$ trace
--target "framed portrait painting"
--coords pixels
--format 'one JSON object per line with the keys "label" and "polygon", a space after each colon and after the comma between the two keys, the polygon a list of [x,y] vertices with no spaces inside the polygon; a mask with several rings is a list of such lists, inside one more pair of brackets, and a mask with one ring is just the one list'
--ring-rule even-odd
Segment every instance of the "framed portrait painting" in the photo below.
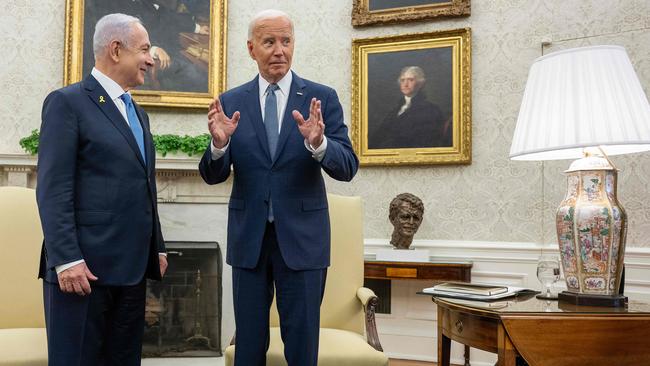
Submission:
{"label": "framed portrait painting", "polygon": [[436,32],[353,40],[352,123],[352,138],[354,147],[362,165],[431,164],[471,164],[471,37],[469,28]]}
{"label": "framed portrait painting", "polygon": [[66,0],[66,21],[64,75],[64,84],[68,85],[79,81],[89,74],[94,64],[93,45],[93,37],[95,25],[100,18],[111,13],[122,13],[139,18],[147,30],[152,47],[150,52],[156,64],[146,73],[144,85],[133,91],[134,98],[139,104],[148,106],[199,108],[207,108],[213,98],[225,89],[226,51],[226,0]]}
{"label": "framed portrait painting", "polygon": [[352,21],[352,25],[357,26],[394,23],[426,20],[441,17],[447,17],[466,16],[470,15],[470,0],[353,0]]}

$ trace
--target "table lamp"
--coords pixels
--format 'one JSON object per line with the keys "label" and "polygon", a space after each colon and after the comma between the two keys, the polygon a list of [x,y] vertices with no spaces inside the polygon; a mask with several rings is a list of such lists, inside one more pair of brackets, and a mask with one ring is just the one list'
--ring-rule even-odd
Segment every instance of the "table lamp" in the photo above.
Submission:
{"label": "table lamp", "polygon": [[617,169],[607,156],[640,152],[650,150],[650,105],[624,48],[619,46],[594,46],[563,50],[540,57],[531,66],[509,154],[512,160],[542,160],[575,159],[567,171],[568,191],[556,214],[557,233],[561,262],[568,290],[559,294],[559,300],[581,305],[624,307],[627,299],[620,293],[627,227],[627,216],[617,197]]}

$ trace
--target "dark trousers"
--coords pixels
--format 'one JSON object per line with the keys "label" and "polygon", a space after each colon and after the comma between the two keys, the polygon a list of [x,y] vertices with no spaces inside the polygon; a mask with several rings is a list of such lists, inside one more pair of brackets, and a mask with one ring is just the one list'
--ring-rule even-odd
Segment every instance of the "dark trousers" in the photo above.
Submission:
{"label": "dark trousers", "polygon": [[92,286],[92,293],[86,296],[64,293],[60,290],[59,285],[43,281],[45,314],[48,344],[48,366],[123,366],[140,365],[144,319],[146,288],[146,281],[133,286]]}
{"label": "dark trousers", "polygon": [[233,292],[236,329],[235,366],[264,366],[266,362],[266,354],[269,344],[269,311],[273,300],[274,288],[277,295],[277,305],[280,318],[281,335],[284,345],[284,354],[289,366],[316,366],[318,354],[320,307],[324,291],[327,269],[307,270],[296,271],[289,268],[284,261],[277,242],[276,234],[273,224],[268,224],[266,230],[259,262],[255,268],[249,269],[233,267]]}

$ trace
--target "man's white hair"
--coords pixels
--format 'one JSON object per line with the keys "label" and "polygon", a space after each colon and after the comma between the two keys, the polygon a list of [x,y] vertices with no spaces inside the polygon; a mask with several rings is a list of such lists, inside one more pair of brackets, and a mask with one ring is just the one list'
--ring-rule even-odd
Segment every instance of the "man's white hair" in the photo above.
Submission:
{"label": "man's white hair", "polygon": [[426,79],[423,69],[418,66],[407,66],[401,69],[400,75],[398,79],[398,83],[399,83],[401,78],[406,74],[409,74],[413,76],[419,84],[425,83]]}
{"label": "man's white hair", "polygon": [[96,23],[93,39],[93,50],[95,58],[96,58],[104,53],[106,47],[114,40],[118,40],[127,47],[132,31],[131,25],[135,23],[142,24],[141,20],[135,17],[129,15],[118,13],[113,13],[103,17]]}
{"label": "man's white hair", "polygon": [[294,27],[293,22],[288,14],[282,11],[274,9],[268,9],[258,12],[249,23],[248,32],[248,39],[249,41],[253,39],[253,34],[256,26],[259,21],[267,19],[282,18],[286,18],[289,22],[291,26],[291,31],[293,35]]}

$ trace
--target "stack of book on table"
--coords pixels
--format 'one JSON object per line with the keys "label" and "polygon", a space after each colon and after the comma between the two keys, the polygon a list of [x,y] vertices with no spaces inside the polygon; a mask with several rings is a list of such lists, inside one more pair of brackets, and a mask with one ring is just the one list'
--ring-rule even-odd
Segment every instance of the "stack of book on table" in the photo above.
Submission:
{"label": "stack of book on table", "polygon": [[423,289],[423,293],[441,297],[446,297],[484,301],[490,301],[514,296],[523,292],[527,293],[532,291],[531,290],[519,287],[497,285],[477,284],[458,282],[445,282],[432,287]]}

